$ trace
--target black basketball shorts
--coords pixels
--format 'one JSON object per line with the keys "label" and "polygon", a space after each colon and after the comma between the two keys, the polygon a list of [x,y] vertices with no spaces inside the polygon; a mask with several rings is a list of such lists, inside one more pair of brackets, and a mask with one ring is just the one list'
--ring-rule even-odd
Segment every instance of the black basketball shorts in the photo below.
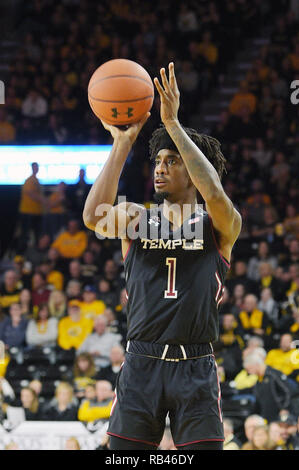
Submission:
{"label": "black basketball shorts", "polygon": [[[158,446],[163,436],[167,413],[169,413],[170,426],[174,442],[176,447],[204,441],[224,441],[221,407],[221,395],[216,364],[211,345],[207,343],[196,345],[183,345],[188,359],[177,362],[150,357],[152,356],[161,358],[165,345],[135,341],[131,341],[122,367],[116,380],[115,398],[113,402],[107,433],[121,438]],[[170,344],[166,358],[182,358],[182,352],[180,346]]]}

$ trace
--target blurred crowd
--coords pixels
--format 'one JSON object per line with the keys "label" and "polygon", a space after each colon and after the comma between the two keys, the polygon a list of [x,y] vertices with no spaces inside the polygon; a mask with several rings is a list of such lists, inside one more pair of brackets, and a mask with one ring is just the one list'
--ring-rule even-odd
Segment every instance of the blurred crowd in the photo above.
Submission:
{"label": "blurred crowd", "polygon": [[[25,39],[12,68],[5,109],[0,107],[0,143],[32,143],[53,144],[76,143],[100,144],[109,142],[109,138],[93,116],[86,103],[86,91],[89,78],[98,65],[111,58],[128,57],[140,63],[155,77],[159,68],[175,58],[179,83],[182,93],[181,121],[186,125],[191,113],[198,109],[202,97],[209,94],[237,50],[265,17],[271,20],[272,32],[269,44],[262,48],[228,107],[221,115],[211,134],[220,140],[227,163],[227,172],[223,179],[225,191],[242,214],[242,232],[234,248],[220,309],[220,336],[214,346],[223,398],[225,449],[298,449],[299,383],[299,221],[298,209],[299,123],[298,107],[290,102],[290,83],[299,77],[299,24],[287,1],[267,2],[242,0],[178,2],[178,8],[172,8],[173,2],[164,1],[153,10],[149,2],[137,2],[130,8],[121,0],[107,2],[65,1],[54,7],[49,0],[36,0],[27,4],[24,11]],[[46,192],[38,182],[38,162],[32,164],[32,174],[23,185],[19,209],[18,225],[10,257],[0,262],[0,339],[6,346],[5,362],[0,368],[0,422],[8,418],[10,407],[22,407],[27,420],[80,420],[93,430],[107,421],[113,401],[115,381],[123,361],[126,342],[126,293],[120,242],[113,240],[101,240],[82,226],[82,211],[89,188],[81,170],[77,184],[69,187],[62,182],[52,191]],[[135,202],[150,202],[153,194],[151,163],[147,159],[147,141],[152,129],[159,124],[159,102],[155,101],[151,120],[145,127],[128,159],[119,192]],[[168,429],[161,445],[166,449],[175,448]],[[110,442],[104,441],[99,448],[107,448]],[[67,446],[79,448],[72,440]]]}
{"label": "blurred crowd", "polygon": [[[265,17],[271,18],[285,5],[285,0],[276,1],[274,6],[268,1],[227,0],[210,2],[206,0],[182,2],[174,0],[166,0],[152,7],[151,2],[130,1],[130,5],[124,0],[99,1],[91,0],[64,0],[55,5],[51,0],[35,0],[31,2],[24,2],[20,25],[23,32],[22,43],[11,66],[9,81],[7,86],[5,111],[1,109],[0,118],[1,128],[6,130],[0,133],[0,142],[26,144],[102,143],[109,138],[92,113],[87,100],[88,82],[96,68],[106,61],[115,58],[129,58],[144,66],[153,79],[161,67],[165,67],[171,60],[175,61],[179,84],[183,98],[180,112],[183,123],[187,124],[192,114],[199,109],[202,98],[207,97],[213,87],[219,82],[219,78],[244,42],[262,22]],[[156,98],[153,110],[153,125],[160,121],[158,112],[159,104]]]}

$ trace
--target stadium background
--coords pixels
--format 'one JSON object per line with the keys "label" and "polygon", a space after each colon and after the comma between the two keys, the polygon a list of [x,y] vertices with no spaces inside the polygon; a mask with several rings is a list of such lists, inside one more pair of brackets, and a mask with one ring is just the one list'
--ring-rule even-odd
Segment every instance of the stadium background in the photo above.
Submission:
{"label": "stadium background", "polygon": [[[5,105],[0,105],[0,145],[111,145],[111,138],[92,114],[87,101],[87,84],[92,73],[101,63],[113,58],[129,58],[143,65],[153,78],[163,66],[174,60],[181,94],[180,122],[220,139],[227,162],[227,173],[223,179],[223,187],[243,216],[242,232],[233,250],[231,267],[226,284],[226,294],[220,310],[221,336],[215,348],[221,376],[224,416],[232,419],[238,439],[245,443],[244,420],[252,413],[255,394],[254,387],[238,388],[229,385],[242,370],[242,355],[250,336],[259,336],[266,352],[279,348],[282,334],[291,333],[293,340],[299,339],[298,295],[299,291],[298,247],[299,243],[298,189],[299,145],[298,106],[291,102],[291,83],[299,77],[299,1],[279,0],[274,2],[257,0],[193,1],[184,2],[165,0],[153,8],[152,2],[112,0],[108,2],[65,0],[58,5],[48,0],[2,2],[1,10],[0,78],[5,84]],[[37,240],[42,239],[37,250],[33,232],[24,245],[24,219],[19,209],[22,186],[0,186],[1,228],[1,302],[0,339],[5,340],[5,324],[11,316],[9,306],[25,288],[31,298],[28,309],[23,312],[23,332],[10,347],[2,374],[15,392],[10,404],[20,405],[20,390],[35,378],[41,381],[40,412],[48,407],[59,380],[70,383],[77,394],[78,386],[73,371],[76,349],[67,349],[58,334],[50,356],[41,348],[33,348],[25,338],[29,322],[36,324],[38,305],[46,301],[52,290],[62,289],[66,297],[66,308],[58,314],[58,323],[68,316],[68,301],[75,298],[81,301],[85,285],[104,303],[96,305],[99,310],[110,307],[107,330],[122,335],[121,344],[125,344],[125,300],[122,261],[119,241],[100,241],[82,226],[82,209],[89,186],[83,182],[62,188],[63,197],[57,213],[43,207]],[[148,157],[148,140],[153,130],[160,124],[159,101],[156,95],[150,121],[145,126],[127,161],[120,181],[119,194],[139,203],[150,203],[153,193],[151,164]],[[79,219],[79,230],[84,232],[72,257],[49,255],[52,243],[59,249],[58,233],[68,229],[68,221]],[[296,369],[287,370],[291,382],[292,396],[288,409],[296,419],[298,415]],[[16,271],[17,279],[11,293],[6,290],[5,273],[11,269]],[[67,293],[68,283],[78,277],[81,284],[80,293]],[[56,187],[46,185],[42,188],[45,200],[57,197]],[[89,420],[89,427],[95,433],[105,425],[105,419]],[[92,408],[105,408],[106,400],[91,398]],[[257,305],[248,307],[248,299],[243,302],[247,294],[255,294]],[[78,410],[87,399],[81,396],[74,400],[74,409]],[[53,227],[54,219],[56,231],[50,233],[50,239],[41,236]],[[95,378],[107,378],[102,366]],[[31,411],[26,413],[29,421],[38,419]],[[50,419],[48,413],[39,415],[39,419]],[[1,389],[1,400],[6,402],[8,398]],[[7,418],[4,407],[2,411],[2,423]],[[274,361],[272,367],[284,368]],[[39,288],[43,295],[35,294]]]}

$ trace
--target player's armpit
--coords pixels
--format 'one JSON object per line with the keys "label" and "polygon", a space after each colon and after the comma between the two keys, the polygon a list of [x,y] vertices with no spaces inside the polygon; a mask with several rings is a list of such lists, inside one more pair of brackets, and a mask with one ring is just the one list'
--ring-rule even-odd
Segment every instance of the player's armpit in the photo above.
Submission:
{"label": "player's armpit", "polygon": [[104,237],[111,238],[117,238],[121,239],[130,237],[128,232],[131,227],[134,231],[135,221],[137,226],[139,215],[144,210],[144,206],[129,202],[124,202],[112,207],[105,207],[103,204],[96,213],[97,222],[87,227]]}
{"label": "player's armpit", "polygon": [[242,221],[240,213],[234,208],[233,204],[223,190],[216,195],[208,201],[206,201],[206,207],[207,211],[211,218],[214,227],[219,233],[224,243],[232,247],[239,235],[241,230]]}

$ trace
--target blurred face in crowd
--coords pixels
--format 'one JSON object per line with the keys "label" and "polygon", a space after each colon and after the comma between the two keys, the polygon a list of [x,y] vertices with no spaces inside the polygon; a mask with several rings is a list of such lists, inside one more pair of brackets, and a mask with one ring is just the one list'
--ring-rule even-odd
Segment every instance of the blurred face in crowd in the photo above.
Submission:
{"label": "blurred face in crowd", "polygon": [[111,398],[113,394],[112,387],[111,383],[107,381],[101,380],[96,382],[96,396],[98,401],[100,402],[107,399]]}
{"label": "blurred face in crowd", "polygon": [[262,449],[262,448],[266,448],[268,443],[269,438],[267,429],[262,427],[258,427],[253,431],[252,442],[255,447]]}
{"label": "blurred face in crowd", "polygon": [[33,290],[37,290],[42,289],[45,285],[45,281],[43,277],[42,277],[40,273],[35,273],[32,278],[32,286]]}
{"label": "blurred face in crowd", "polygon": [[280,435],[282,440],[287,441],[291,434],[292,434],[294,426],[291,425],[287,423],[279,423],[280,431]]}
{"label": "blurred face in crowd", "polygon": [[81,293],[81,286],[79,282],[75,281],[70,281],[67,287],[67,295],[70,297],[79,297]]}
{"label": "blurred face in crowd", "polygon": [[104,269],[106,274],[114,275],[117,271],[117,267],[114,261],[112,260],[107,260],[105,264],[105,269]]}
{"label": "blurred face in crowd", "polygon": [[74,320],[72,321],[78,321],[80,318],[80,307],[75,305],[70,305],[68,308],[68,312],[69,316]]}
{"label": "blurred face in crowd", "polygon": [[112,309],[110,308],[106,308],[103,313],[107,319],[107,324],[110,325],[115,319],[115,315]]}
{"label": "blurred face in crowd", "polygon": [[18,280],[16,272],[12,270],[9,270],[5,272],[4,279],[5,286],[7,290],[13,290],[16,286],[17,280]]}
{"label": "blurred face in crowd", "polygon": [[34,398],[34,392],[27,388],[21,390],[20,399],[21,397],[22,406],[25,408],[30,408],[33,402]]}
{"label": "blurred face in crowd", "polygon": [[60,256],[58,251],[54,248],[50,248],[47,253],[48,260],[50,261],[54,261],[58,260]]}
{"label": "blurred face in crowd", "polygon": [[299,252],[299,244],[298,240],[291,240],[291,241],[289,245],[289,250],[291,254],[297,254],[298,256]]}
{"label": "blurred face in crowd", "polygon": [[233,429],[231,423],[228,421],[227,420],[223,420],[223,424],[224,436],[226,438],[231,434],[233,433]]}
{"label": "blurred face in crowd", "polygon": [[272,266],[268,263],[261,263],[259,266],[259,271],[260,275],[263,279],[263,277],[271,276],[272,274]]}
{"label": "blurred face in crowd", "polygon": [[22,316],[22,312],[20,304],[16,303],[15,303],[11,305],[9,310],[11,319],[15,322],[19,322],[20,321]]}
{"label": "blurred face in crowd", "polygon": [[256,337],[250,337],[247,343],[247,348],[251,350],[251,351],[256,348],[259,347],[263,347],[263,342],[260,338]]}
{"label": "blurred face in crowd", "polygon": [[30,303],[31,299],[31,294],[29,290],[27,289],[23,289],[20,294],[19,301],[20,299],[20,303],[25,304]]}
{"label": "blurred face in crowd", "polygon": [[96,299],[96,293],[91,291],[84,291],[83,294],[83,301],[87,303],[91,303],[95,301]]}
{"label": "blurred face in crowd", "polygon": [[228,331],[229,330],[233,329],[235,326],[235,318],[233,314],[228,314],[230,313],[223,315],[223,323],[222,323],[224,330]]}
{"label": "blurred face in crowd", "polygon": [[104,334],[106,330],[107,322],[107,321],[104,316],[100,316],[96,318],[94,328],[97,334],[100,335]]}
{"label": "blurred face in crowd", "polygon": [[98,283],[98,287],[100,292],[103,293],[109,292],[110,288],[110,284],[105,280],[104,279],[102,280]]}
{"label": "blurred face in crowd", "polygon": [[241,298],[243,297],[245,293],[245,289],[243,285],[244,284],[237,284],[234,289],[234,290],[233,294],[235,298]]}
{"label": "blurred face in crowd", "polygon": [[111,348],[110,355],[110,359],[112,364],[121,364],[124,360],[124,352],[122,348],[118,346],[115,346]]}
{"label": "blurred face in crowd", "polygon": [[282,439],[281,434],[281,430],[279,424],[275,422],[273,422],[269,424],[269,438],[272,442],[276,444]]}
{"label": "blurred face in crowd", "polygon": [[85,398],[88,400],[92,400],[96,398],[96,393],[95,386],[91,385],[87,385],[85,389]]}
{"label": "blurred face in crowd", "polygon": [[86,251],[83,256],[83,259],[84,263],[89,264],[93,264],[94,262],[94,256],[92,252],[90,251]]}
{"label": "blurred face in crowd", "polygon": [[261,293],[261,300],[264,302],[266,302],[272,298],[272,293],[271,289],[267,288],[264,288]]}
{"label": "blurred face in crowd", "polygon": [[265,242],[261,242],[259,245],[258,252],[260,257],[267,257],[269,251],[268,244]]}
{"label": "blurred face in crowd", "polygon": [[58,290],[56,291],[52,291],[51,296],[51,300],[52,300],[54,305],[57,306],[59,306],[65,302],[65,296],[63,292]]}
{"label": "blurred face in crowd", "polygon": [[34,393],[35,391],[36,395],[39,395],[41,393],[42,387],[42,383],[38,380],[37,379],[32,381],[31,381],[29,385],[32,390],[34,390]]}
{"label": "blurred face in crowd", "polygon": [[83,372],[87,371],[90,365],[90,362],[86,357],[82,356],[83,357],[78,357],[77,362],[79,368],[81,372]]}
{"label": "blurred face in crowd", "polygon": [[77,261],[72,261],[69,265],[69,272],[72,278],[79,278],[81,274],[81,264]]}
{"label": "blurred face in crowd", "polygon": [[246,274],[247,270],[246,263],[245,263],[242,261],[237,261],[235,264],[235,272],[236,276],[242,276]]}
{"label": "blurred face in crowd", "polygon": [[252,364],[247,364],[245,367],[246,370],[249,375],[259,375],[260,365],[257,363],[250,363]]}
{"label": "blurred face in crowd", "polygon": [[293,265],[290,265],[289,270],[290,279],[293,280],[294,280],[299,277],[299,265],[295,264],[291,264]]}
{"label": "blurred face in crowd", "polygon": [[56,392],[56,396],[57,400],[60,405],[66,405],[70,403],[72,399],[72,392],[71,388],[64,386],[59,386]]}
{"label": "blurred face in crowd", "polygon": [[244,301],[244,307],[245,311],[250,312],[251,312],[255,309],[257,304],[257,300],[256,296],[252,295],[253,294],[249,294],[245,296]]}
{"label": "blurred face in crowd", "polygon": [[47,320],[49,316],[49,311],[47,305],[43,305],[40,309],[38,313],[38,320],[43,321]]}
{"label": "blurred face in crowd", "polygon": [[79,229],[79,225],[77,221],[75,220],[70,220],[68,224],[68,232],[73,235],[77,233]]}
{"label": "blurred face in crowd", "polygon": [[285,352],[290,351],[292,348],[292,336],[289,334],[285,334],[281,336],[280,343],[280,349]]}
{"label": "blurred face in crowd", "polygon": [[263,424],[263,420],[259,417],[252,416],[252,417],[247,418],[244,425],[245,434],[249,442],[250,441],[251,443],[252,440],[254,429],[258,426]]}
{"label": "blurred face in crowd", "polygon": [[51,240],[49,236],[49,235],[46,234],[39,238],[38,243],[38,247],[40,250],[44,250],[48,248]]}

